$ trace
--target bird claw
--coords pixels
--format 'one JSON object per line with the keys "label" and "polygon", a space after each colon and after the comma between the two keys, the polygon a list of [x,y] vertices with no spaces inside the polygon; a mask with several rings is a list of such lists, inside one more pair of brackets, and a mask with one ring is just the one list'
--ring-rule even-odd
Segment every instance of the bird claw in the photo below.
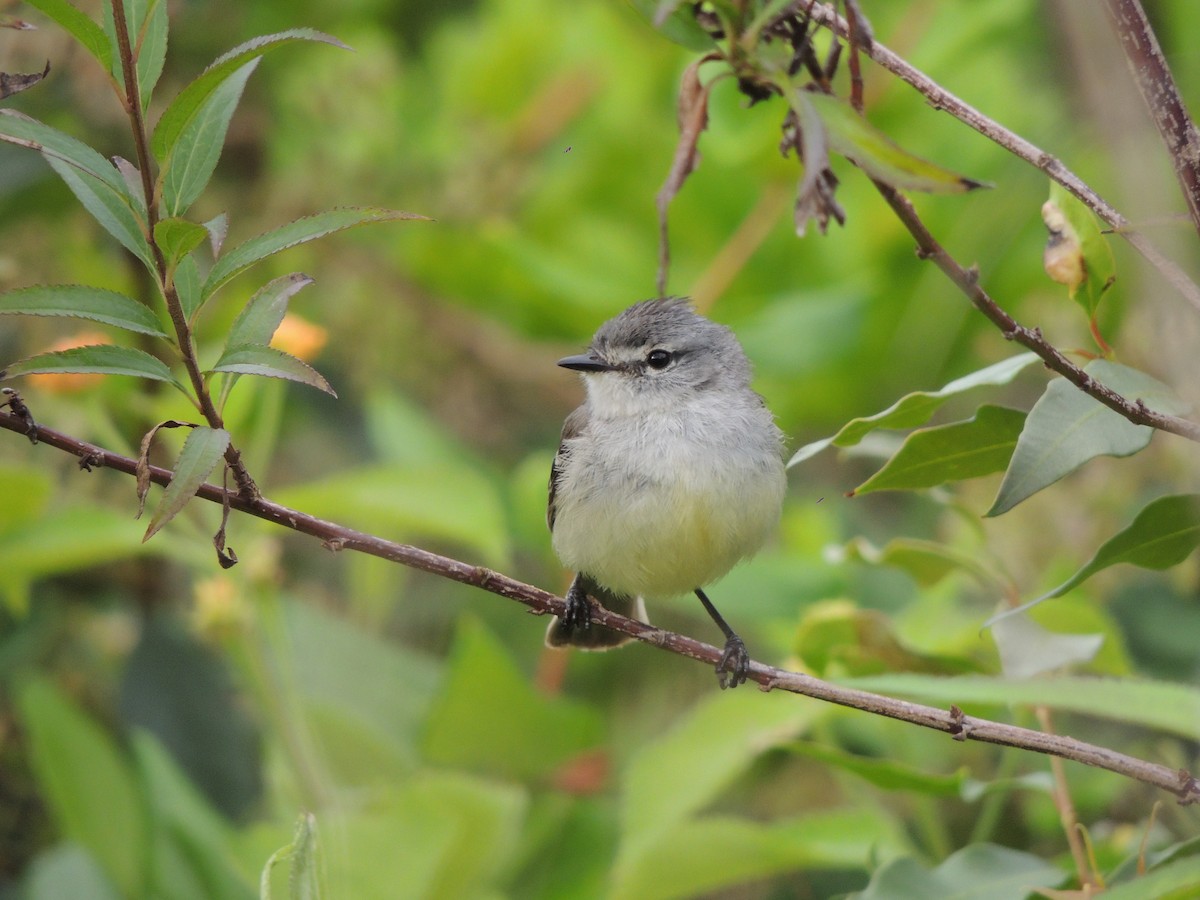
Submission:
{"label": "bird claw", "polygon": [[721,689],[733,688],[745,682],[748,676],[750,658],[743,641],[735,635],[727,640],[721,658],[716,667],[716,671]]}
{"label": "bird claw", "polygon": [[589,629],[591,624],[591,613],[590,602],[586,592],[573,584],[565,596],[566,608],[560,619],[560,623],[569,631]]}

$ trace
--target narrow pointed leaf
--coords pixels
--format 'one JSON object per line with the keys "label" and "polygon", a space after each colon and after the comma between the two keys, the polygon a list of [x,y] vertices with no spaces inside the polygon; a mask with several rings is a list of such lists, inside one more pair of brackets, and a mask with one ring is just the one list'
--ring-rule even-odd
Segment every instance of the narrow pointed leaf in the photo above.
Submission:
{"label": "narrow pointed leaf", "polygon": [[173,271],[181,260],[189,254],[206,239],[208,232],[203,226],[178,217],[160,220],[156,225],[154,231],[156,241],[166,260],[168,271]]}
{"label": "narrow pointed leaf", "polygon": [[185,507],[221,459],[230,442],[230,436],[227,430],[198,426],[190,430],[175,466],[173,475],[148,526],[143,542],[148,540]]}
{"label": "narrow pointed leaf", "polygon": [[916,431],[909,435],[897,453],[875,474],[850,494],[857,495],[883,490],[913,490],[934,487],[948,482],[963,480],[1004,471],[1014,451],[1025,420],[1025,412],[984,404],[972,419]]}
{"label": "narrow pointed leaf", "polygon": [[113,57],[112,45],[101,27],[92,19],[65,0],[27,0],[28,4],[40,10],[69,32],[106,70],[110,70]]}
{"label": "narrow pointed leaf", "polygon": [[149,12],[144,18],[138,32],[131,36],[137,50],[137,72],[141,102],[144,110],[148,108],[153,91],[163,71],[167,47],[168,29],[167,0],[149,0],[150,6]]}
{"label": "narrow pointed leaf", "polygon": [[193,321],[196,313],[202,304],[201,279],[198,266],[193,256],[187,256],[180,261],[176,267],[174,274],[173,283],[185,315],[189,322]]}
{"label": "narrow pointed leaf", "polygon": [[799,449],[789,462],[789,467],[809,458],[829,446],[848,447],[857,444],[869,433],[878,428],[899,429],[917,427],[927,422],[946,401],[955,396],[980,386],[998,386],[1010,383],[1019,372],[1038,360],[1037,355],[1030,352],[1012,357],[952,381],[939,390],[932,392],[917,392],[906,395],[886,409],[874,415],[850,421],[833,436],[809,444]]}
{"label": "narrow pointed leaf", "polygon": [[262,57],[255,57],[232,73],[209,95],[188,122],[175,145],[172,153],[166,158],[161,176],[163,201],[169,214],[178,216],[185,211],[204,189],[212,175],[220,156],[229,124],[236,109],[247,81]]}
{"label": "narrow pointed leaf", "polygon": [[301,289],[312,283],[313,279],[301,273],[294,273],[271,281],[254,295],[231,326],[226,346],[234,347],[250,345],[267,345],[286,314],[290,298]]}
{"label": "narrow pointed leaf", "polygon": [[160,161],[170,155],[186,126],[216,88],[236,70],[252,57],[260,56],[284,44],[301,40],[327,43],[345,49],[350,49],[332,36],[310,29],[294,29],[253,39],[234,48],[216,60],[175,98],[161,116],[152,137],[151,148]]}
{"label": "narrow pointed leaf", "polygon": [[375,208],[338,208],[291,222],[279,228],[250,239],[239,246],[223,254],[210,271],[203,293],[206,298],[233,277],[261,260],[285,249],[343,230],[364,224],[403,220],[426,220],[425,216],[399,211]]}
{"label": "narrow pointed leaf", "polygon": [[309,385],[336,397],[336,393],[323,376],[298,358],[277,349],[260,345],[243,345],[228,348],[210,371],[254,375],[286,379]]}
{"label": "narrow pointed leaf", "polygon": [[137,333],[166,337],[152,311],[142,304],[119,293],[83,285],[45,285],[19,289],[0,294],[0,314],[15,314],[80,318],[118,327]]}
{"label": "narrow pointed leaf", "polygon": [[[998,516],[1098,456],[1128,457],[1148,445],[1155,431],[1148,426],[1136,425],[1081,391],[1065,379],[1059,378],[1051,382],[1029,414],[997,496],[987,516]],[[1152,409],[1169,414],[1181,414],[1187,408],[1167,386],[1139,371],[1104,360],[1095,360],[1084,369],[1089,375],[1131,400],[1141,400]]]}
{"label": "narrow pointed leaf", "polygon": [[125,187],[125,195],[132,204],[141,222],[145,220],[147,209],[140,171],[134,164],[120,156],[115,156],[110,159],[123,180]]}
{"label": "narrow pointed leaf", "polygon": [[47,162],[58,174],[85,208],[105,230],[149,268],[153,270],[154,262],[143,230],[143,223],[133,209],[128,196],[123,192],[112,191],[106,182],[55,157],[47,157]]}
{"label": "narrow pointed leaf", "polygon": [[95,177],[107,184],[115,193],[122,194],[126,192],[124,181],[114,167],[99,153],[86,144],[14,109],[0,109],[0,139],[39,151],[48,158],[58,158],[74,167]]}
{"label": "narrow pointed leaf", "polygon": [[36,355],[7,366],[6,371],[9,378],[38,373],[86,373],[133,376],[171,383],[183,389],[164,362],[137,349],[107,345],[92,345]]}
{"label": "narrow pointed leaf", "polygon": [[1077,587],[1097,572],[1119,563],[1128,563],[1147,569],[1162,570],[1183,562],[1200,544],[1200,494],[1167,495],[1153,501],[1141,510],[1130,525],[1102,545],[1092,559],[1060,586],[1017,607],[994,616],[984,624],[989,627],[1050,599],[1060,597]]}
{"label": "narrow pointed leaf", "polygon": [[902,189],[941,193],[966,191],[986,186],[982,183],[953,172],[911,154],[899,147],[885,134],[873,126],[844,101],[834,96],[804,91],[798,93],[800,100],[797,112],[806,128],[811,127],[818,116],[828,136],[829,145],[837,152],[848,158],[873,178]]}

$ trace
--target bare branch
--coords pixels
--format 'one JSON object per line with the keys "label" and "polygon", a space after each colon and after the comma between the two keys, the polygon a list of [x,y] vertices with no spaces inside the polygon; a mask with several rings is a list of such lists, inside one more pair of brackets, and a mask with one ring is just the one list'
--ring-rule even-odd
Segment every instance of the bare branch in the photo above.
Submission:
{"label": "bare branch", "polygon": [[[1057,158],[991,119],[940,85],[876,40],[860,48],[868,57],[909,84],[925,97],[933,107],[944,111],[1011,153],[1036,167],[1083,202],[1163,275],[1196,309],[1200,312],[1200,287],[1177,265],[1162,254],[1145,236],[1134,230],[1130,222]],[[800,0],[789,8],[790,12],[806,15],[846,40],[850,32],[847,22],[828,5]]]}
{"label": "bare branch", "polygon": [[977,269],[962,267],[929,232],[909,200],[889,185],[875,180],[875,186],[916,240],[921,257],[932,260],[960,289],[978,310],[999,328],[1006,339],[1015,341],[1036,353],[1049,369],[1063,376],[1082,391],[1118,413],[1134,424],[1145,425],[1200,442],[1200,424],[1182,418],[1153,411],[1138,399],[1131,400],[1092,378],[1043,337],[1040,329],[1023,326],[997,304],[980,285]]}
{"label": "bare branch", "polygon": [[[1200,802],[1200,783],[1190,774],[1068,737],[967,716],[956,706],[944,710],[833,684],[811,676],[752,662],[748,676],[764,690],[782,690],[943,732],[960,741],[973,740],[1047,754],[1102,768],[1162,789],[1174,795],[1181,804]],[[561,598],[498,572],[354,530],[257,497],[251,498],[205,483],[197,492],[197,496],[321,539],[328,550],[356,550],[472,586],[517,601],[538,615],[563,613],[566,605]],[[623,617],[602,608],[592,608],[593,621],[680,656],[690,657],[715,667],[723,651],[717,647]],[[76,455],[85,470],[103,466],[134,476],[138,460],[109,452],[43,426],[36,426],[36,437],[42,443]],[[28,437],[31,419],[0,412],[0,427]],[[171,481],[171,471],[151,466],[150,479],[163,486]]]}
{"label": "bare branch", "polygon": [[1172,160],[1194,226],[1200,232],[1200,132],[1189,115],[1151,25],[1139,0],[1106,0],[1105,5],[1111,24],[1121,43],[1131,72]]}

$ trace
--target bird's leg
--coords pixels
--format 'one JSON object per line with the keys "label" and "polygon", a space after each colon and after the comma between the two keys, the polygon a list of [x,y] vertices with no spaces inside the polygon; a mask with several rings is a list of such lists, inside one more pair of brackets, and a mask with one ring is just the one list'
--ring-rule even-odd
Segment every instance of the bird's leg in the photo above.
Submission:
{"label": "bird's leg", "polygon": [[590,579],[581,573],[577,573],[565,596],[566,608],[560,619],[561,624],[570,631],[588,629],[591,624],[591,611],[588,591],[591,585]]}
{"label": "bird's leg", "polygon": [[721,689],[736,687],[747,680],[750,658],[743,641],[724,620],[715,607],[700,588],[696,588],[694,592],[701,602],[710,616],[723,633],[726,639],[722,656],[716,667],[716,671]]}

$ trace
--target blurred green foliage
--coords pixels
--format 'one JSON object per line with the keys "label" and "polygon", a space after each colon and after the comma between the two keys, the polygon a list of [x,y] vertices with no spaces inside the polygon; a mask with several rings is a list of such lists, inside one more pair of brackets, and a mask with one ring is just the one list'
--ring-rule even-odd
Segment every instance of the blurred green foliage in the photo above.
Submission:
{"label": "blurred green foliage", "polygon": [[[990,888],[997,871],[1029,874],[987,896],[1018,897],[1032,884],[1069,885],[1072,868],[1042,758],[967,742],[789,696],[717,692],[710,671],[643,646],[568,658],[542,649],[543,625],[504,600],[233,516],[227,537],[242,562],[227,572],[210,548],[221,510],[191,503],[148,545],[135,521],[133,481],[0,433],[0,897],[930,897],[931,885],[970,881]],[[215,57],[248,38],[299,26],[331,33],[354,49],[296,43],[270,54],[247,85],[197,221],[227,213],[233,244],[331,206],[404,208],[435,221],[377,226],[300,246],[235,279],[199,321],[201,355],[215,361],[240,310],[265,279],[302,271],[316,279],[291,308],[325,332],[318,363],[340,400],[280,382],[243,379],[225,407],[226,425],[268,497],[305,511],[563,589],[543,523],[546,477],[561,422],[581,391],[553,362],[628,303],[652,294],[657,259],[654,200],[677,143],[675,95],[695,51],[671,43],[631,7],[611,0],[452,3],[191,2],[172,7],[171,42],[150,119]],[[1031,617],[1060,634],[1102,636],[1102,650],[1049,687],[1006,683],[992,635],[980,626],[1013,592],[1031,597],[1066,581],[1153,496],[1189,489],[1195,458],[1170,438],[1127,460],[1096,460],[1006,514],[983,522],[999,475],[915,494],[846,497],[901,446],[886,428],[797,466],[777,544],[712,589],[758,658],[1031,724],[1027,706],[1050,703],[1064,732],[1180,768],[1196,765],[1196,572],[1190,561],[1163,573],[1112,569]],[[1014,354],[913,245],[860,172],[835,160],[846,227],[797,239],[790,211],[800,167],[779,155],[779,100],[748,107],[732,80],[714,86],[701,163],[671,207],[672,289],[736,329],[793,449]],[[1050,149],[1135,220],[1179,208],[1166,162],[1094,67],[1123,78],[1100,22],[1032,0],[864,4],[878,39],[1022,136]],[[867,63],[867,116],[917,155],[996,186],[970,195],[919,197],[928,226],[1006,308],[1063,347],[1089,344],[1089,322],[1042,270],[1044,176],[938,111]],[[83,283],[148,297],[144,276],[33,153],[0,143],[0,288]],[[33,9],[37,32],[0,29],[0,70],[38,71],[47,57],[53,74],[7,103],[96,146],[105,155],[133,156],[98,66]],[[1120,882],[1147,834],[1176,870],[1195,872],[1196,813],[1106,772],[1068,767],[1068,788],[1102,869]],[[1194,404],[1195,315],[1113,238],[1120,281],[1103,296],[1098,326],[1128,365],[1164,381]],[[172,390],[113,378],[18,383],[38,421],[122,454],[155,422],[190,414]],[[0,361],[16,360],[105,325],[0,316]],[[1200,9],[1178,2],[1155,10],[1166,51],[1190,97],[1200,91],[1200,61],[1183,51]],[[1029,366],[985,398],[1028,411],[1047,379]],[[651,610],[656,623],[712,639],[694,604]],[[936,424],[969,419],[976,403],[952,392]],[[160,434],[162,461],[178,455],[183,436]],[[1096,95],[1135,137],[1114,137]]]}

